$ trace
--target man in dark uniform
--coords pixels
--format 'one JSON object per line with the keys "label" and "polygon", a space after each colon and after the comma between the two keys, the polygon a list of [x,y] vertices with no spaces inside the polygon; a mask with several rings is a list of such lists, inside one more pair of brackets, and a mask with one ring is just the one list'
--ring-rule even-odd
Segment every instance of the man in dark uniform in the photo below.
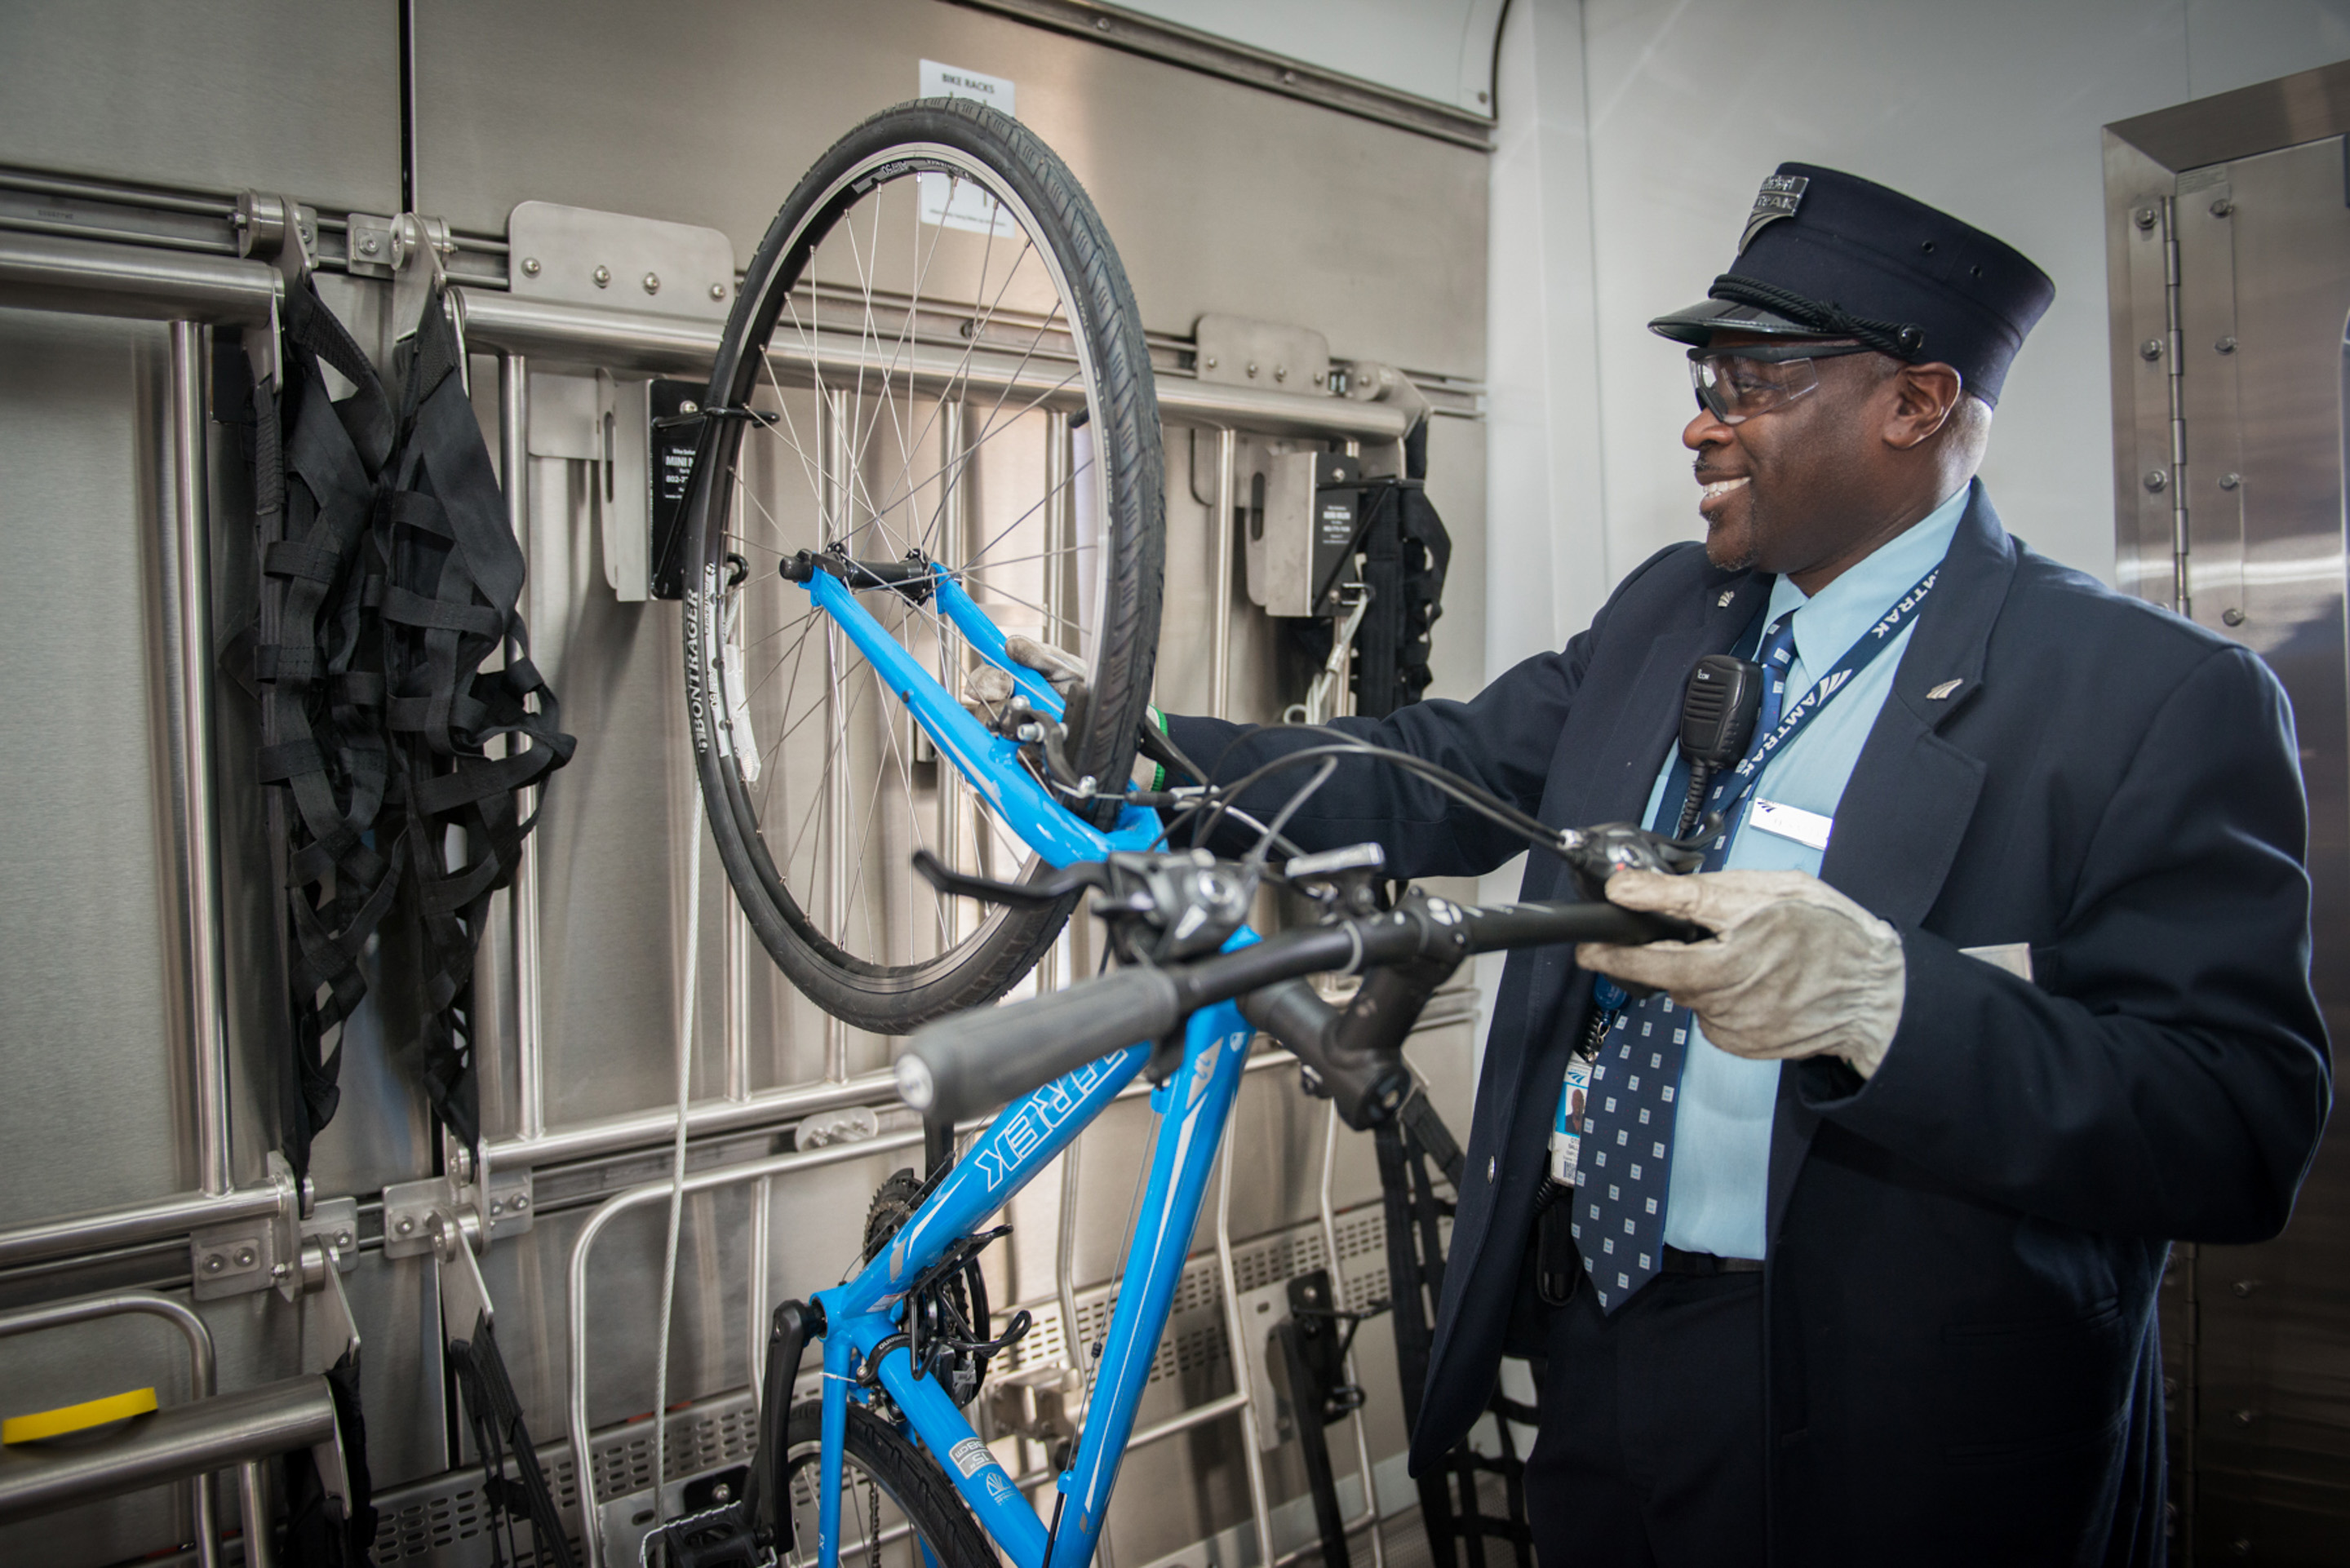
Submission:
{"label": "man in dark uniform", "polygon": [[[1788,164],[1768,182],[1708,300],[1650,325],[1690,350],[1700,410],[1687,428],[1708,535],[1645,562],[1564,651],[1528,659],[1469,702],[1430,701],[1340,728],[1446,765],[1554,825],[1681,821],[1683,802],[1722,814],[1699,875],[1616,877],[1611,899],[1685,916],[1715,934],[1699,943],[1513,953],[1494,1008],[1414,1464],[1447,1450],[1480,1416],[1505,1351],[1545,1363],[1529,1494],[1543,1564],[2149,1563],[2164,1558],[2163,1411],[2154,1302],[2171,1240],[2251,1242],[2282,1228],[2331,1106],[2327,1044],[2311,990],[2304,808],[2290,707],[2271,672],[2245,649],[2037,556],[2006,535],[1976,473],[2007,366],[2054,292],[2036,266],[1997,239],[1889,190],[1834,171]],[[1309,849],[1377,839],[1399,876],[1482,875],[1523,846],[1399,771],[1351,761],[1287,825]],[[1762,712],[1746,761],[1693,786],[1672,742],[1693,663],[1726,652],[1761,667]],[[1179,717],[1176,742],[1231,779],[1311,736]],[[1573,897],[1562,866],[1536,853],[1523,896]],[[1275,774],[1246,804],[1267,817],[1295,783]],[[1578,1122],[1558,1110],[1571,1083],[1588,1106]]]}

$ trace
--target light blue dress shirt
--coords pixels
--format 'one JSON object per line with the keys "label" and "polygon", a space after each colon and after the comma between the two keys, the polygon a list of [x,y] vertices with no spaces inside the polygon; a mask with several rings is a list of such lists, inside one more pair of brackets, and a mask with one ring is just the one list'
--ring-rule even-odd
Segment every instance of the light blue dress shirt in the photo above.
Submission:
{"label": "light blue dress shirt", "polygon": [[[1664,1241],[1680,1250],[1752,1260],[1764,1257],[1768,1161],[1781,1063],[1747,1060],[1723,1053],[1694,1027],[1678,1096]],[[1947,555],[1970,493],[1964,486],[1929,514],[1808,598],[1787,576],[1779,577],[1771,593],[1765,625],[1793,609],[1794,659],[1784,698],[1790,707],[1837,662],[1879,617]],[[1915,619],[1770,761],[1742,810],[1763,799],[1831,819],[1894,680],[1916,623]],[[1824,851],[1762,829],[1743,822],[1727,854],[1724,869],[1792,869],[1817,874]],[[1678,751],[1669,752],[1650,794],[1644,821],[1654,822]]]}

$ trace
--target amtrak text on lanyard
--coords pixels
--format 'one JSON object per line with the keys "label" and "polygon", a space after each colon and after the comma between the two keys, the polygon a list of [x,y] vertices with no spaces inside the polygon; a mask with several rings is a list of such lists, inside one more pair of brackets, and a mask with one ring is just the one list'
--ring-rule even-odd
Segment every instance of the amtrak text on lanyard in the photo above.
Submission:
{"label": "amtrak text on lanyard", "polygon": [[1778,724],[1735,767],[1736,788],[1720,808],[1726,823],[1731,820],[1740,803],[1756,787],[1762,773],[1773,754],[1894,641],[1901,629],[1911,622],[1936,582],[1939,569],[1939,564],[1888,608],[1821,680],[1783,712]]}

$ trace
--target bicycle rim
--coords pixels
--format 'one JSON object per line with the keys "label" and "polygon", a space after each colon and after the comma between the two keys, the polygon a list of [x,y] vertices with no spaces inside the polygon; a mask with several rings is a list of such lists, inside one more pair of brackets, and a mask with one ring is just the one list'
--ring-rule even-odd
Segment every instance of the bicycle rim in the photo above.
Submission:
{"label": "bicycle rim", "polygon": [[[959,868],[1003,879],[1029,875],[1035,860],[933,747],[847,637],[777,569],[803,549],[874,562],[917,555],[953,575],[999,625],[1075,653],[1087,667],[1094,716],[1068,748],[1080,772],[1116,782],[1129,769],[1156,642],[1164,524],[1158,431],[1147,352],[1122,272],[1092,210],[1065,167],[1014,122],[975,106],[932,101],[876,116],[822,159],[777,216],[738,300],[710,391],[713,408],[697,459],[687,589],[687,672],[700,770],[723,863],[760,939],[797,985],[828,1012],[865,1028],[895,1033],[1003,994],[1048,946],[1067,911],[982,911],[937,896],[907,869],[918,846]],[[951,692],[980,660],[931,602],[885,589],[860,593],[861,604]]]}

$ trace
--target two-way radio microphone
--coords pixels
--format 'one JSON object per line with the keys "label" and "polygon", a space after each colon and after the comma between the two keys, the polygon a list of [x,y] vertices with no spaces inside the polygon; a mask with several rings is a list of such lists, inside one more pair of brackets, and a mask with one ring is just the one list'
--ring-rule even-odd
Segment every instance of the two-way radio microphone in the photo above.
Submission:
{"label": "two-way radio microphone", "polygon": [[1696,825],[1711,781],[1721,769],[1740,762],[1751,742],[1762,693],[1763,672],[1759,665],[1726,653],[1701,657],[1690,676],[1685,691],[1679,741],[1681,758],[1691,765],[1690,779],[1675,836],[1686,837]]}

